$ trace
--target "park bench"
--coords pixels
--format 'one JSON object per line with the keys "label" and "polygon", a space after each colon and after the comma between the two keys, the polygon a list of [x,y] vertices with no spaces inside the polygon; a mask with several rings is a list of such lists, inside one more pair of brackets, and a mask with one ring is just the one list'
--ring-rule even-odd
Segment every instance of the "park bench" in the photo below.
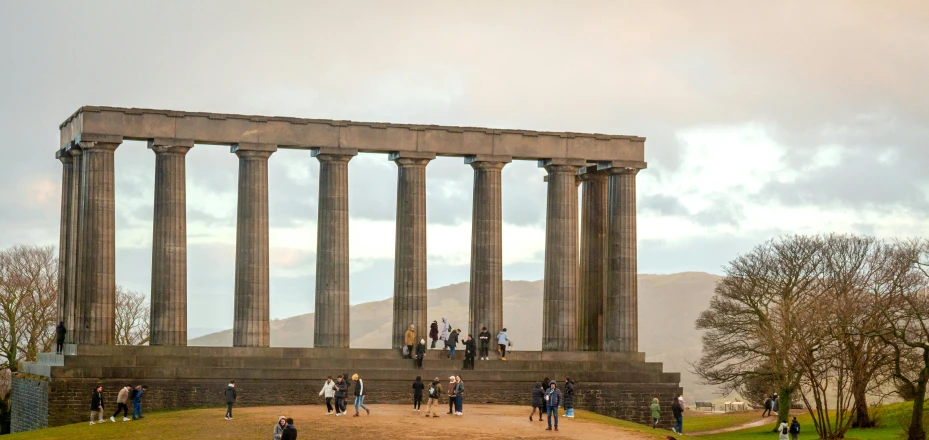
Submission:
{"label": "park bench", "polygon": [[695,403],[696,409],[707,408],[711,410],[709,411],[713,411],[715,410],[715,406],[713,403],[709,402],[699,402],[699,401]]}

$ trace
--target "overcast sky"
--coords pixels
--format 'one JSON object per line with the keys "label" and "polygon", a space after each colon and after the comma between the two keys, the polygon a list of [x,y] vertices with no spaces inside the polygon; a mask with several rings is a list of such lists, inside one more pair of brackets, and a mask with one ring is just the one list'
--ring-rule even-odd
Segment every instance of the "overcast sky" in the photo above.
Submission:
{"label": "overcast sky", "polygon": [[[645,135],[648,169],[638,175],[639,272],[713,271],[758,243],[782,233],[855,232],[884,237],[926,235],[929,206],[929,3],[922,1],[704,2],[402,2],[66,1],[0,2],[0,245],[58,243],[61,165],[53,158],[58,142],[57,126],[82,104],[356,120]],[[192,336],[232,326],[237,160],[225,146],[196,146],[187,156],[189,328]],[[277,319],[313,310],[318,162],[305,151],[282,150],[270,158],[271,316]],[[396,167],[384,155],[362,154],[350,161],[351,303],[387,298],[392,294]],[[431,288],[468,280],[472,170],[458,158],[438,158],[427,167],[428,283]],[[116,151],[117,283],[148,293],[150,286],[154,154],[138,142],[126,142]],[[504,278],[537,281],[543,273],[545,187],[535,162],[514,162],[503,169]]]}

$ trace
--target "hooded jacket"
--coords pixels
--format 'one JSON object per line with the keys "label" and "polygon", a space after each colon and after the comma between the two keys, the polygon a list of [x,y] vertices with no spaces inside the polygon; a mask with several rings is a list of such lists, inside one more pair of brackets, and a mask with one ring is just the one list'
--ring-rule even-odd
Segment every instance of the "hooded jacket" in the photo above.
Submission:
{"label": "hooded jacket", "polygon": [[327,379],[319,393],[320,396],[324,396],[326,398],[330,398],[334,397],[335,393],[335,382]]}
{"label": "hooded jacket", "polygon": [[458,335],[457,331],[453,331],[448,335],[447,344],[449,346],[456,346],[458,343]]}
{"label": "hooded jacket", "polygon": [[434,321],[430,326],[429,338],[433,340],[434,341],[438,339],[439,335],[438,324]]}
{"label": "hooded jacket", "polygon": [[415,341],[415,332],[413,329],[409,329],[405,332],[404,341],[405,345],[410,346],[414,345]]}
{"label": "hooded jacket", "polygon": [[574,381],[568,381],[565,385],[565,389],[563,394],[564,400],[563,404],[565,409],[573,408],[574,394]]}
{"label": "hooded jacket", "polygon": [[92,390],[92,394],[91,411],[99,411],[104,405],[103,397],[101,392],[95,388]]}
{"label": "hooded jacket", "polygon": [[120,389],[120,390],[117,397],[117,404],[128,404],[129,400],[129,391],[128,387],[124,387]]}
{"label": "hooded jacket", "polygon": [[537,382],[533,388],[531,394],[531,406],[534,408],[542,408],[545,404],[543,395],[544,393],[541,382]]}
{"label": "hooded jacket", "polygon": [[419,398],[420,400],[423,396],[423,391],[425,387],[424,383],[420,380],[415,380],[412,386],[414,398]]}
{"label": "hooded jacket", "polygon": [[224,393],[225,397],[226,403],[235,403],[237,396],[236,390],[234,385],[230,383],[226,388]]}
{"label": "hooded jacket", "polygon": [[281,420],[283,420],[286,418],[284,416],[280,416],[276,424],[275,425],[272,439],[275,440],[281,440],[284,427],[280,424]]}
{"label": "hooded jacket", "polygon": [[557,387],[553,389],[549,389],[546,393],[548,399],[547,406],[549,407],[556,408],[560,406],[562,402],[562,393]]}
{"label": "hooded jacket", "polygon": [[489,346],[489,341],[491,337],[490,332],[485,330],[479,333],[478,340],[480,341],[480,345],[483,347]]}
{"label": "hooded jacket", "polygon": [[355,380],[354,389],[354,396],[364,396],[365,392],[363,383],[362,379],[359,378],[356,382]]}
{"label": "hooded jacket", "polygon": [[281,440],[297,440],[297,431],[293,425],[287,424],[283,430]]}
{"label": "hooded jacket", "polygon": [[344,380],[340,382],[334,382],[334,396],[337,398],[345,398],[347,391],[347,384]]}
{"label": "hooded jacket", "polygon": [[442,317],[442,323],[441,334],[439,338],[439,339],[443,340],[447,340],[450,326],[448,324],[446,317]]}

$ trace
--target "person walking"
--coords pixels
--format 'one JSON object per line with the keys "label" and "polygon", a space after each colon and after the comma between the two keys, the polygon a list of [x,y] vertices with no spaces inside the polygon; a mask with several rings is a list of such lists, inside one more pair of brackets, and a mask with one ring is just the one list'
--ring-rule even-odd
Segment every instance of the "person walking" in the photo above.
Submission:
{"label": "person walking", "polygon": [[550,387],[545,396],[547,407],[547,418],[548,426],[546,430],[552,430],[552,419],[554,416],[554,430],[558,432],[558,409],[562,402],[562,394],[560,390],[558,390],[556,382],[551,382]]}
{"label": "person walking", "polygon": [[354,392],[355,400],[354,404],[355,412],[354,417],[359,417],[359,406],[366,411],[367,415],[370,415],[370,411],[364,404],[364,387],[363,382],[360,378],[358,374],[353,374],[352,379],[354,382]]}
{"label": "person walking", "polygon": [[345,413],[345,399],[347,391],[347,385],[344,380],[342,376],[338,376],[334,384],[334,388],[335,406],[336,416],[339,416]]}
{"label": "person walking", "polygon": [[426,417],[430,417],[430,412],[432,417],[439,417],[437,414],[437,410],[439,406],[439,400],[442,393],[442,389],[439,377],[435,377],[431,384],[428,391],[429,401]]}
{"label": "person walking", "polygon": [[454,360],[454,358],[460,330],[454,330],[449,333],[446,345],[449,349],[448,356],[449,359]]}
{"label": "person walking", "polygon": [[105,423],[103,412],[104,410],[104,399],[102,393],[103,386],[97,385],[92,391],[91,406],[90,425],[95,425],[94,419],[95,415],[98,419],[98,423]]}
{"label": "person walking", "polygon": [[294,426],[294,420],[288,417],[285,421],[285,426],[282,432],[281,440],[297,440],[297,431]]}
{"label": "person walking", "polygon": [[333,414],[333,400],[335,393],[335,383],[332,378],[332,376],[328,376],[319,394],[320,396],[324,396],[327,409],[327,415]]}
{"label": "person walking", "polygon": [[63,354],[63,347],[67,330],[65,326],[63,321],[60,321],[56,327],[55,331],[56,335],[56,354]]}
{"label": "person walking", "polygon": [[128,408],[127,404],[129,400],[129,393],[132,387],[128,385],[120,389],[117,398],[117,408],[113,415],[109,418],[111,422],[116,422],[115,418],[122,410],[123,414],[123,421],[129,421],[128,414]]}
{"label": "person walking", "polygon": [[347,402],[349,395],[348,389],[352,387],[353,385],[347,373],[342,373],[342,380],[345,386],[345,390],[341,408],[342,415],[347,415]]}
{"label": "person walking", "polygon": [[675,424],[672,428],[672,431],[677,434],[682,434],[683,414],[685,409],[684,405],[683,396],[681,395],[678,399],[674,399],[671,407],[673,416],[675,420]]}
{"label": "person walking", "polygon": [[533,416],[537,409],[539,414],[539,421],[542,421],[543,415],[545,412],[544,390],[541,382],[537,382],[534,386],[531,392],[531,401],[532,411],[529,417],[529,421],[533,421]]}
{"label": "person walking", "polygon": [[144,394],[147,390],[147,386],[143,385],[136,386],[136,392],[133,397],[132,400],[133,405],[132,420],[144,418],[142,414],[142,398]]}
{"label": "person walking", "polygon": [[463,403],[463,395],[464,389],[463,382],[460,376],[455,376],[456,382],[455,395],[456,393],[455,408],[455,414],[459,416],[463,415],[462,411]]}
{"label": "person walking", "polygon": [[464,364],[464,369],[469,370],[474,370],[474,361],[476,353],[476,346],[475,342],[470,334],[469,334],[465,343],[465,351],[466,349]]}
{"label": "person walking", "polygon": [[451,327],[448,323],[446,317],[442,317],[441,333],[439,339],[443,341],[446,352],[448,349],[448,343],[447,341],[450,330],[451,332]]}
{"label": "person walking", "polygon": [[423,396],[423,391],[425,387],[421,377],[417,375],[412,385],[413,393],[413,411],[417,412],[421,412],[421,407]]}
{"label": "person walking", "polygon": [[479,339],[480,349],[479,356],[481,360],[488,360],[489,342],[491,336],[489,332],[486,327],[482,327],[482,330],[479,334],[478,341]]}
{"label": "person walking", "polygon": [[568,418],[574,418],[574,410],[573,406],[574,398],[574,382],[570,378],[566,376],[565,379],[564,401],[563,405],[564,405],[565,412],[564,416]]}
{"label": "person walking", "polygon": [[790,440],[790,428],[786,420],[783,420],[778,427],[779,440]]}
{"label": "person walking", "polygon": [[415,349],[415,356],[417,368],[421,370],[423,369],[422,365],[423,361],[426,351],[425,339],[421,339],[417,345]]}
{"label": "person walking", "polygon": [[274,428],[272,440],[281,440],[284,428],[286,427],[286,416],[280,416],[277,423]]}
{"label": "person walking", "polygon": [[448,401],[449,409],[447,414],[454,414],[454,406],[456,398],[456,380],[455,376],[449,376],[448,392],[448,396],[449,400]]}
{"label": "person walking", "polygon": [[772,409],[773,415],[777,415],[779,412],[779,399],[778,394],[776,391],[772,396]]}
{"label": "person walking", "polygon": [[227,404],[227,409],[225,417],[225,420],[232,420],[233,418],[232,409],[235,402],[236,402],[237,396],[235,385],[235,380],[231,380],[225,389],[224,394],[225,400]]}
{"label": "person walking", "polygon": [[657,426],[660,415],[660,407],[658,398],[653,398],[650,408],[651,416],[653,420],[653,429],[658,427]]}
{"label": "person walking", "polygon": [[504,328],[497,334],[498,351],[501,355],[501,360],[506,361],[506,353],[507,345],[509,341],[507,334],[507,330],[508,329]]}
{"label": "person walking", "polygon": [[435,349],[437,341],[439,338],[439,333],[437,321],[433,321],[431,325],[430,324],[430,329],[429,336],[431,340],[431,349]]}
{"label": "person walking", "polygon": [[790,432],[791,440],[798,440],[800,431],[800,425],[796,417],[793,417],[792,422],[791,421],[789,432]]}
{"label": "person walking", "polygon": [[761,417],[765,417],[769,416],[773,407],[772,402],[772,398],[769,396],[765,398],[764,405],[764,409]]}
{"label": "person walking", "polygon": [[406,357],[409,359],[413,359],[413,346],[415,342],[415,336],[416,338],[415,329],[415,325],[411,324],[408,329],[405,333],[404,339],[404,343],[406,347]]}

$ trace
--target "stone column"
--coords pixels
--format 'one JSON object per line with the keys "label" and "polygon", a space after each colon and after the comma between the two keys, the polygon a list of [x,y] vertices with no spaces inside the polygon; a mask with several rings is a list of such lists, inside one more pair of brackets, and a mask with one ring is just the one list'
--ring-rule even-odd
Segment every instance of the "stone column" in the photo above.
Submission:
{"label": "stone column", "polygon": [[67,248],[66,286],[69,293],[67,300],[64,304],[64,320],[67,331],[65,343],[76,343],[81,340],[83,332],[83,315],[79,306],[83,301],[80,282],[80,267],[81,255],[80,251],[82,243],[81,223],[82,175],[82,151],[77,144],[73,143],[67,147],[66,152],[72,159],[72,173],[69,182],[70,187],[68,192],[69,202],[69,226]]}
{"label": "stone column", "polygon": [[539,165],[545,168],[548,173],[545,258],[543,293],[543,351],[573,351],[577,349],[578,338],[577,317],[577,294],[578,234],[577,226],[578,220],[576,175],[579,168],[585,164],[583,160],[567,159],[539,160]]}
{"label": "stone column", "polygon": [[397,348],[404,346],[404,334],[411,324],[415,325],[417,340],[428,334],[427,320],[426,223],[426,164],[436,157],[434,153],[407,152],[390,153],[389,158],[397,164],[398,169],[394,288],[392,347]]}
{"label": "stone column", "polygon": [[645,162],[634,162],[618,161],[611,163],[602,163],[597,168],[609,173],[609,222],[607,287],[604,305],[604,339],[603,350],[617,352],[638,352],[637,291],[637,268],[636,201],[635,176],[640,169],[645,168]]}
{"label": "stone column", "polygon": [[465,158],[465,163],[471,165],[474,170],[471,251],[469,309],[469,331],[476,339],[482,327],[486,327],[494,335],[503,328],[502,231],[502,193],[501,176],[502,168],[513,159],[507,156],[473,156]]}
{"label": "stone column", "polygon": [[268,144],[240,143],[232,146],[231,151],[239,157],[235,283],[233,347],[268,347],[270,343],[269,315],[269,247],[268,200],[268,160],[271,154],[277,150],[277,146]]}
{"label": "stone column", "polygon": [[76,306],[81,308],[82,322],[74,327],[81,326],[79,343],[91,345],[112,345],[115,341],[115,212],[114,153],[122,141],[120,136],[82,134],[77,141],[82,151],[80,226],[81,230],[80,294]]}
{"label": "stone column", "polygon": [[315,297],[314,348],[350,348],[349,278],[349,222],[348,199],[348,162],[357,154],[357,150],[334,148],[317,148],[312,153],[320,162]]}
{"label": "stone column", "polygon": [[[68,304],[72,302],[73,292],[68,282],[69,267],[69,249],[70,243],[69,236],[71,227],[71,181],[73,177],[73,158],[63,149],[56,152],[56,158],[62,163],[62,178],[60,220],[60,237],[58,267],[58,283],[57,314],[56,323],[68,321]],[[71,327],[66,327],[71,331]]]}
{"label": "stone column", "polygon": [[152,261],[150,332],[150,345],[187,346],[187,266],[186,225],[186,183],[185,156],[194,144],[193,140],[165,139],[149,140],[149,148],[156,153]]}
{"label": "stone column", "polygon": [[608,225],[608,175],[596,171],[595,165],[581,169],[580,179],[582,184],[581,232],[579,279],[578,288],[578,304],[579,350],[586,351],[598,351],[602,348],[603,334],[603,305],[606,288],[606,274]]}

